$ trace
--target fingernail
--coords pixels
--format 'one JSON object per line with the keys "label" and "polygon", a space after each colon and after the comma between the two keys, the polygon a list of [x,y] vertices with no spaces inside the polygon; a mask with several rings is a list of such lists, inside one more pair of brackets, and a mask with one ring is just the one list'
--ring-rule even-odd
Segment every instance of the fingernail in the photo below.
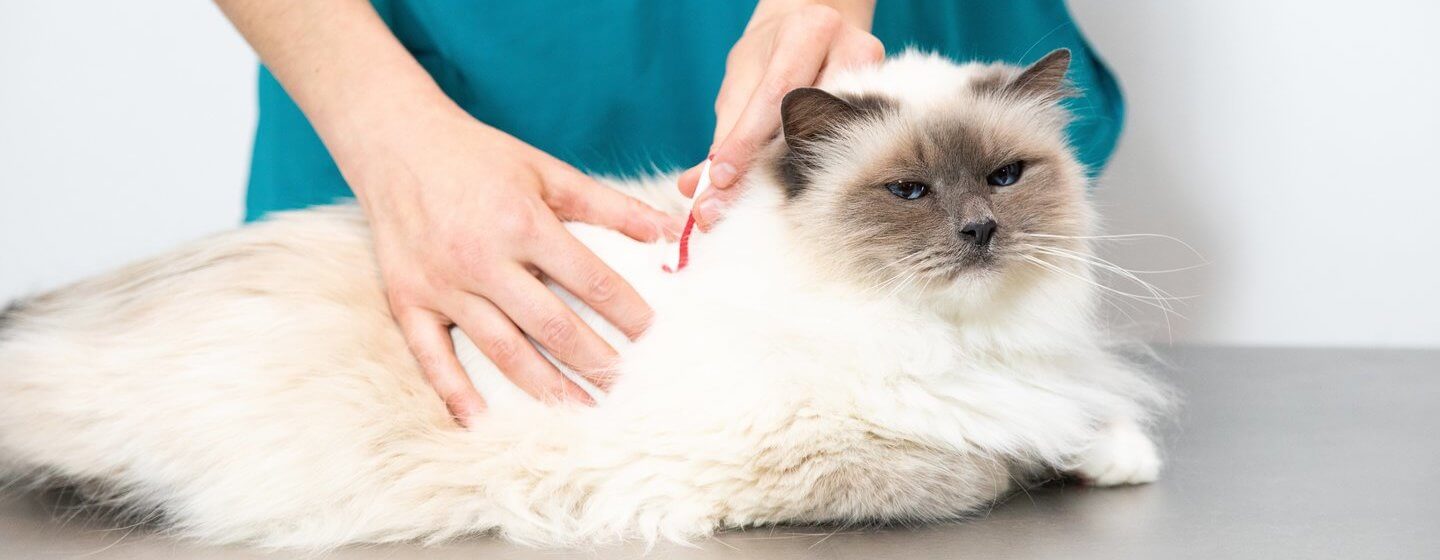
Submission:
{"label": "fingernail", "polygon": [[702,231],[708,231],[719,218],[724,209],[724,205],[722,201],[714,197],[710,197],[700,203],[696,210],[696,222]]}
{"label": "fingernail", "polygon": [[728,188],[732,183],[736,176],[736,168],[729,163],[722,162],[717,164],[713,164],[710,170],[710,176],[713,187],[720,188]]}

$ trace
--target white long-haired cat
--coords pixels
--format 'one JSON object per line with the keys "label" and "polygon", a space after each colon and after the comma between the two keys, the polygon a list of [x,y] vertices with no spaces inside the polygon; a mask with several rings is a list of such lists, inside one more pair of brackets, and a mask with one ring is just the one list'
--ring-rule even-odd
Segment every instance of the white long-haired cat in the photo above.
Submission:
{"label": "white long-haired cat", "polygon": [[[574,545],[629,538],[693,539],[724,527],[782,523],[855,523],[950,519],[991,503],[1016,483],[1069,472],[1103,485],[1153,481],[1160,461],[1141,427],[1162,399],[1153,384],[1109,351],[1091,310],[1097,296],[1082,257],[1092,223],[1084,173],[1065,142],[1064,79],[1070,54],[1058,50],[1027,69],[951,62],[913,53],[789,94],[782,108],[784,131],[746,178],[746,194],[713,232],[693,239],[691,266],[673,275],[660,270],[673,245],[644,245],[598,228],[574,225],[571,230],[634,285],[654,307],[657,320],[632,344],[587,309],[582,314],[621,351],[619,377],[596,406],[541,406],[512,387],[462,338],[458,350],[490,405],[469,430],[457,426],[418,370],[387,310],[364,219],[352,205],[293,212],[16,305],[0,321],[0,477],[78,483],[98,499],[161,516],[176,533],[208,541],[311,548],[489,532],[534,545]],[[664,208],[680,209],[666,177],[644,185],[616,183]]]}

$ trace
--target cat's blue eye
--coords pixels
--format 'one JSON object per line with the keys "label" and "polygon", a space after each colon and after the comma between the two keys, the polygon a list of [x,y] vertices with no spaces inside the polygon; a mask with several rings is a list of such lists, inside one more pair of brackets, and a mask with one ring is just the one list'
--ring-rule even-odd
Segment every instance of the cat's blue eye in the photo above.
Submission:
{"label": "cat's blue eye", "polygon": [[991,172],[986,178],[987,184],[997,187],[1005,187],[1015,184],[1020,178],[1024,169],[1024,162],[1020,161],[1016,161],[1003,166]]}
{"label": "cat's blue eye", "polygon": [[915,200],[925,195],[928,191],[928,186],[922,183],[910,181],[899,181],[886,184],[887,189],[896,196],[906,200]]}

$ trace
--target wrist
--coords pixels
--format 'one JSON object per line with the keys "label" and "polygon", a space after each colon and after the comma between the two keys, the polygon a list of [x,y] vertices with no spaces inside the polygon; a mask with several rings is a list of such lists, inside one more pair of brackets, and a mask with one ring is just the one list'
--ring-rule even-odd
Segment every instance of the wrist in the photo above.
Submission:
{"label": "wrist", "polygon": [[432,91],[375,90],[350,103],[333,106],[333,113],[322,123],[316,123],[316,129],[345,179],[362,203],[375,191],[413,188],[417,181],[414,172],[426,166],[424,159],[454,146],[436,147],[436,143],[454,142],[457,136],[453,131],[471,126],[487,129],[436,88]]}
{"label": "wrist", "polygon": [[306,110],[307,116],[337,163],[387,145],[400,147],[423,138],[421,132],[449,119],[467,116],[416,63],[415,72],[404,72],[387,80],[380,73],[354,82]]}

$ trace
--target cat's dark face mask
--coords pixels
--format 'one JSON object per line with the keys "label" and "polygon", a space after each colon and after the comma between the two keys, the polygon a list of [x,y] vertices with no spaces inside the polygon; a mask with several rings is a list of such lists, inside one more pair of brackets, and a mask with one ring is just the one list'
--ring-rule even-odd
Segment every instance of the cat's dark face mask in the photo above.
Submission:
{"label": "cat's dark face mask", "polygon": [[967,290],[987,281],[995,285],[1012,270],[1035,271],[1035,259],[1049,259],[1058,253],[1083,250],[1090,212],[1084,197],[1085,174],[1065,142],[1063,130],[1067,117],[1058,103],[1065,95],[1064,78],[1070,55],[1061,49],[1023,70],[1006,66],[977,67],[966,91],[957,92],[952,102],[909,107],[903,96],[831,94],[813,87],[790,92],[783,105],[784,143],[773,163],[778,181],[786,187],[787,208],[798,232],[850,267],[857,279],[893,290],[943,291],[962,284]]}

